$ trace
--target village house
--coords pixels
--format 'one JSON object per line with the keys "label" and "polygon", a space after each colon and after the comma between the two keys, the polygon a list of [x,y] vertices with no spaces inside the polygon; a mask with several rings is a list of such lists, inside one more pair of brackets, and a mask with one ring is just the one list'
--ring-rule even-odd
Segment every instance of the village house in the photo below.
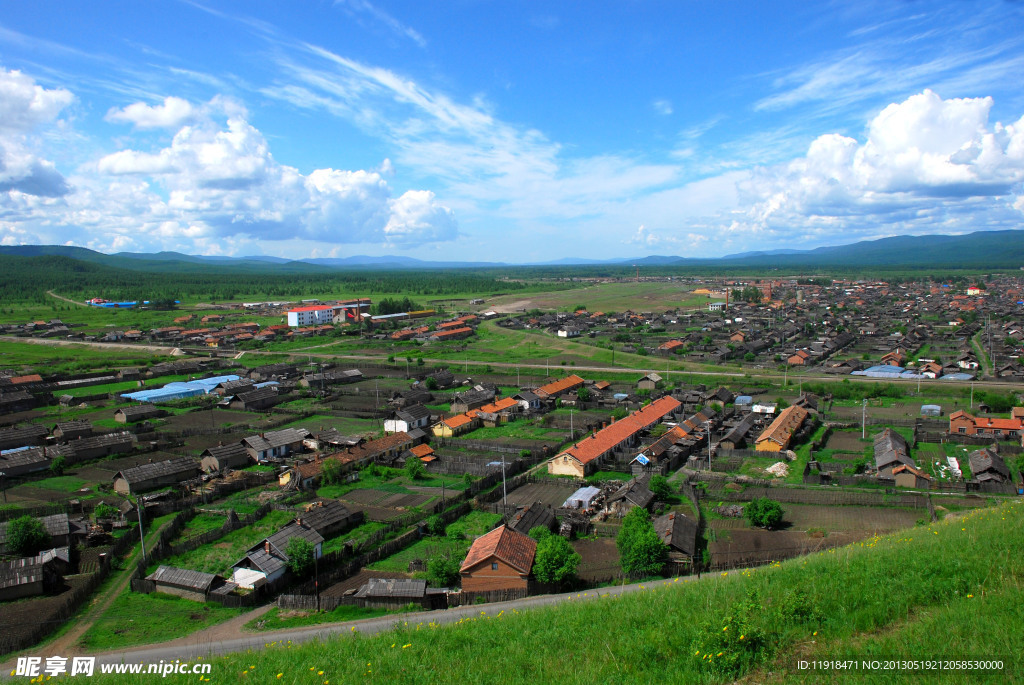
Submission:
{"label": "village house", "polygon": [[[49,538],[47,544],[57,547],[66,547],[73,546],[73,536],[83,533],[78,527],[73,525],[66,513],[37,517],[37,521],[41,522]],[[7,554],[11,552],[7,546],[7,531],[10,521],[0,522],[0,554]]]}
{"label": "village house", "polygon": [[905,438],[890,428],[886,428],[880,433],[874,436],[874,450],[875,468],[879,478],[892,479],[896,468],[900,466],[917,467],[915,462],[909,455],[909,449]]}
{"label": "village house", "polygon": [[783,410],[769,426],[762,433],[755,442],[755,450],[765,452],[778,452],[788,449],[793,436],[800,428],[809,415],[807,410],[797,406],[790,406]]}
{"label": "village house", "polygon": [[507,590],[520,591],[525,595],[528,591],[530,578],[537,546],[536,541],[524,534],[511,529],[503,525],[480,537],[475,540],[460,568],[462,592],[486,592]]}
{"label": "village house", "polygon": [[394,412],[384,423],[384,429],[386,433],[408,432],[417,428],[425,428],[429,426],[430,422],[431,414],[429,409],[422,405],[412,405]]}
{"label": "village house", "polygon": [[77,420],[57,423],[53,428],[52,435],[60,442],[73,440],[84,437],[92,436],[93,430],[91,422],[87,420]]}
{"label": "village house", "polygon": [[308,430],[290,428],[276,431],[268,431],[255,436],[245,437],[241,442],[253,459],[260,463],[284,458],[295,452],[300,451],[303,447],[303,441],[310,435]]}
{"label": "village house", "polygon": [[574,374],[564,378],[548,383],[537,388],[533,393],[543,400],[556,398],[564,394],[576,391],[585,384],[585,380]]}
{"label": "village house", "polygon": [[979,482],[1006,483],[1011,480],[1011,474],[1005,462],[997,452],[990,448],[983,448],[970,453],[969,462],[973,479]]}
{"label": "village house", "polygon": [[200,454],[201,464],[201,470],[206,473],[222,473],[227,470],[244,468],[252,463],[252,459],[244,446],[240,443],[230,443],[232,444],[214,446],[206,449]]}
{"label": "village house", "polygon": [[1024,435],[1024,416],[1017,415],[1007,419],[982,416],[976,417],[962,410],[959,410],[950,415],[949,432],[964,435],[990,436],[1003,439],[1014,438]]}
{"label": "village house", "polygon": [[244,557],[233,565],[233,581],[240,587],[246,589],[254,589],[268,583],[272,583],[285,574],[289,558],[287,550],[291,540],[297,538],[305,539],[313,546],[314,558],[319,559],[322,555],[322,546],[324,539],[321,535],[311,528],[293,522],[249,549]]}
{"label": "village house", "polygon": [[[155,592],[168,594],[199,602],[205,602],[208,595],[218,587],[225,584],[225,580],[217,575],[203,572],[160,565],[155,572],[146,577],[146,580],[153,582],[155,586]],[[231,589],[238,587],[231,583]]]}
{"label": "village house", "polygon": [[470,431],[476,428],[479,423],[478,419],[463,414],[459,414],[442,420],[432,426],[433,435],[437,437],[448,438],[454,437]]}
{"label": "village house", "polygon": [[896,486],[901,487],[917,489],[930,489],[932,481],[932,477],[917,468],[905,464],[901,464],[892,469],[892,475]]}
{"label": "village house", "polygon": [[160,417],[164,415],[165,411],[151,404],[140,404],[117,409],[114,413],[114,419],[116,422],[126,424]]}
{"label": "village house", "polygon": [[400,609],[410,604],[418,605],[424,610],[434,610],[447,608],[447,594],[444,588],[428,588],[425,580],[419,579],[371,578],[350,596],[357,606],[366,608],[389,609]]}
{"label": "village house", "polygon": [[4,561],[0,561],[0,601],[9,601],[42,594],[58,589],[63,583],[63,576],[71,572],[70,549],[65,546],[46,550],[35,556]]}
{"label": "village house", "polygon": [[120,471],[113,477],[113,486],[115,491],[124,495],[132,495],[160,488],[169,485],[175,485],[181,482],[197,477],[200,471],[199,464],[189,457],[181,457],[158,462],[145,464]]}

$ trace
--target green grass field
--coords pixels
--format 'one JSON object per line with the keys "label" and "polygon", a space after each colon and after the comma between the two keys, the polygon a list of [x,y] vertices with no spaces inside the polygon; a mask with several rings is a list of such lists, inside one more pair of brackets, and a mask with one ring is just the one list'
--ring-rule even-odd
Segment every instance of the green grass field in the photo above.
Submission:
{"label": "green grass field", "polygon": [[125,591],[116,599],[107,612],[82,636],[80,643],[83,649],[96,651],[166,641],[195,632],[243,613],[246,609],[227,608],[215,603],[202,603],[161,593],[145,594]]}

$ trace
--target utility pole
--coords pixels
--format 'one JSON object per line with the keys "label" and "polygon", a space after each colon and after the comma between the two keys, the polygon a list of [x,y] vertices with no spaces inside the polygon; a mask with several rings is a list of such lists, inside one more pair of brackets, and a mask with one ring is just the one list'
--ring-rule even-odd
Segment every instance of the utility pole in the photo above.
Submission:
{"label": "utility pole", "polygon": [[141,549],[144,562],[147,562],[147,558],[144,537],[142,508],[143,510],[141,497],[136,496],[136,502],[137,512],[139,524]]}
{"label": "utility pole", "polygon": [[502,456],[502,477],[503,495],[502,499],[503,507],[503,515],[506,505],[507,507],[506,497],[507,499],[507,494],[505,476],[505,454],[503,451]]}
{"label": "utility pole", "polygon": [[708,451],[708,471],[711,472],[712,452],[712,443],[711,424],[710,420],[705,423],[707,429]]}
{"label": "utility pole", "polygon": [[862,402],[862,439],[866,439],[866,408],[868,400],[865,397]]}
{"label": "utility pole", "polygon": [[973,409],[973,399],[974,385],[973,380],[971,384],[970,401],[970,408]]}

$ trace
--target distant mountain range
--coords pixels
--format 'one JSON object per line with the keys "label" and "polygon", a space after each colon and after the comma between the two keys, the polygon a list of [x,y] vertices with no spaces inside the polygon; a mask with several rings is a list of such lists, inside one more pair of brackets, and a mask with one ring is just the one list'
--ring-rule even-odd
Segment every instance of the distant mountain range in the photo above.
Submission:
{"label": "distant mountain range", "polygon": [[402,256],[353,256],[342,258],[313,258],[293,260],[265,255],[238,257],[188,255],[176,252],[138,253],[122,252],[110,255],[75,246],[0,246],[0,255],[29,257],[38,256],[61,256],[117,268],[169,272],[190,272],[200,264],[207,270],[225,273],[238,273],[259,270],[275,273],[311,273],[344,269],[392,269],[399,270],[525,266],[660,266],[775,268],[874,267],[1018,268],[1024,265],[1024,230],[982,231],[966,235],[902,236],[806,250],[785,249],[745,252],[712,259],[701,259],[656,255],[639,258],[602,260],[567,258],[540,263],[518,265],[499,262],[426,261]]}

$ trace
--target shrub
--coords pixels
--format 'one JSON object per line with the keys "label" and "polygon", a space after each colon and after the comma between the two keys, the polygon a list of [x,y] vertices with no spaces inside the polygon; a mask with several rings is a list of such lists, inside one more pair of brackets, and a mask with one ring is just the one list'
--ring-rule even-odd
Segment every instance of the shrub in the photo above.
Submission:
{"label": "shrub", "polygon": [[65,468],[65,457],[61,456],[57,456],[57,457],[53,459],[50,465],[50,470],[54,475],[59,476],[63,475]]}
{"label": "shrub", "polygon": [[118,517],[120,511],[115,507],[105,502],[101,502],[95,507],[94,514],[95,519],[106,519]]}
{"label": "shrub", "polygon": [[456,585],[459,579],[460,564],[458,560],[449,555],[433,557],[428,564],[427,579],[430,584],[435,587],[450,587]]}
{"label": "shrub", "polygon": [[7,532],[7,546],[11,553],[20,556],[27,556],[32,555],[45,547],[50,538],[42,522],[30,516],[26,515],[16,519],[9,524]]}
{"label": "shrub", "polygon": [[784,513],[779,503],[773,500],[766,498],[757,498],[744,507],[744,515],[750,525],[764,528],[771,529],[778,525],[781,521]]}
{"label": "shrub", "polygon": [[412,480],[418,480],[422,478],[424,473],[424,466],[422,461],[415,457],[411,457],[406,461],[404,469],[407,476]]}
{"label": "shrub", "polygon": [[323,484],[333,484],[340,483],[342,479],[341,465],[336,459],[326,459],[323,463],[321,472]]}
{"label": "shrub", "polygon": [[674,494],[674,490],[666,477],[661,475],[656,475],[651,477],[648,487],[658,501],[666,501]]}
{"label": "shrub", "polygon": [[295,537],[290,539],[286,551],[288,557],[287,568],[298,577],[305,577],[313,567],[315,562],[315,552],[313,544],[303,538]]}

